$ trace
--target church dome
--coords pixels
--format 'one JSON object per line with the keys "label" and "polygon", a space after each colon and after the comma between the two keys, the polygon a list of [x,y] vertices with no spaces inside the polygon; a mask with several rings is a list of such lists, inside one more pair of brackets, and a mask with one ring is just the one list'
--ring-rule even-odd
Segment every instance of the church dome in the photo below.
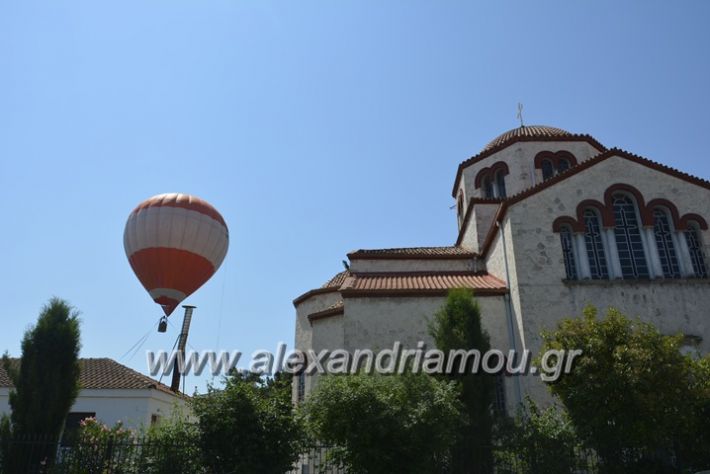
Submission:
{"label": "church dome", "polygon": [[508,131],[500,135],[486,145],[482,151],[486,151],[490,149],[494,148],[515,138],[531,139],[538,138],[549,138],[570,136],[573,135],[569,132],[559,128],[541,125],[525,125]]}

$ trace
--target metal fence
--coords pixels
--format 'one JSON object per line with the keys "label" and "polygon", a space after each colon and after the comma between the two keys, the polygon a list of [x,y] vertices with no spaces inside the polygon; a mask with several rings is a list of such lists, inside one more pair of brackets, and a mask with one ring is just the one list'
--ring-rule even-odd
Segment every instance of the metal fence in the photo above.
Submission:
{"label": "metal fence", "polygon": [[[27,473],[32,474],[240,474],[221,471],[206,464],[199,446],[195,443],[163,442],[147,439],[84,439],[80,442],[60,444],[42,437],[30,437],[0,444],[0,473],[15,474]],[[477,453],[468,459],[470,465],[465,466],[445,457],[436,461],[433,473],[470,472],[493,474],[604,474],[610,472],[592,450],[578,448],[565,450],[524,447],[498,446],[471,450]],[[323,446],[313,446],[303,451],[288,474],[347,474],[346,470],[338,463],[335,448]],[[673,459],[668,458],[668,470],[645,470],[633,472],[694,472],[680,469]],[[627,451],[632,458],[638,458],[638,453]],[[660,459],[654,459],[654,467],[658,467]]]}
{"label": "metal fence", "polygon": [[[474,453],[464,464],[445,457],[437,459],[433,464],[437,466],[434,474],[444,474],[454,472],[462,472],[504,474],[601,474],[605,472],[594,450],[579,448],[565,451],[555,450],[546,451],[524,448],[496,446],[484,448],[471,448]],[[335,448],[315,445],[301,454],[295,468],[287,474],[347,474],[346,470],[335,458]]]}
{"label": "metal fence", "polygon": [[214,472],[203,466],[199,447],[192,443],[171,442],[167,443],[144,439],[128,439],[116,440],[111,438],[58,443],[45,437],[31,436],[13,440],[0,447],[0,473],[57,474],[194,474]]}

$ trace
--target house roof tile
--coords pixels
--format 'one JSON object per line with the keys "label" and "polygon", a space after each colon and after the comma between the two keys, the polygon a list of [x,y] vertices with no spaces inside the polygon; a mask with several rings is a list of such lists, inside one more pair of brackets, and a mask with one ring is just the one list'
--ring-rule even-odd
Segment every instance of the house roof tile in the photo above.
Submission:
{"label": "house roof tile", "polygon": [[[169,387],[151,378],[108,358],[84,358],[79,360],[80,372],[79,383],[82,389],[154,389],[168,393],[174,394]],[[0,362],[0,387],[13,387],[12,383],[3,366]],[[10,359],[10,363],[16,367],[20,364],[20,359]]]}

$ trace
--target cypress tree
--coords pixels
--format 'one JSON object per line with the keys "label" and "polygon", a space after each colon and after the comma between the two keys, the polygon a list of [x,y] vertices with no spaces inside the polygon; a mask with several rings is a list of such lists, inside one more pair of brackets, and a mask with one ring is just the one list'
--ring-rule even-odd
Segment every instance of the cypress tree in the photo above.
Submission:
{"label": "cypress tree", "polygon": [[[492,471],[492,454],[491,450],[493,421],[492,406],[495,388],[494,375],[473,372],[471,365],[473,361],[470,359],[465,371],[458,371],[442,376],[456,382],[460,387],[460,400],[463,406],[462,414],[464,419],[451,454],[453,471],[459,473],[484,473]],[[447,366],[449,361],[449,351],[462,349],[466,350],[477,349],[482,355],[490,349],[489,335],[482,329],[480,309],[470,289],[454,289],[449,292],[446,303],[435,315],[428,329],[438,348],[445,353]],[[458,368],[458,359],[453,366]]]}
{"label": "cypress tree", "polygon": [[[31,438],[46,440],[48,445],[59,441],[67,416],[76,398],[79,388],[79,365],[80,335],[78,314],[67,302],[53,297],[43,308],[35,326],[27,330],[22,341],[22,356],[18,367],[11,365],[6,354],[3,363],[14,386],[10,396],[12,438],[18,441]],[[27,459],[16,449],[12,456],[14,463],[35,462],[53,458],[52,450],[34,450],[37,454],[36,459]],[[27,464],[14,464],[17,468]],[[15,447],[21,447],[23,443],[18,443]]]}

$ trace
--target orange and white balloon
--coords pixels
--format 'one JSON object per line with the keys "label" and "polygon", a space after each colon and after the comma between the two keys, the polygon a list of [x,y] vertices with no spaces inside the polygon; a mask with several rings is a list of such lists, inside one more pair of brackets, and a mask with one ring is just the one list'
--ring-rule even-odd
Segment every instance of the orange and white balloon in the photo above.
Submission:
{"label": "orange and white balloon", "polygon": [[139,204],[129,215],[124,232],[124,247],[131,266],[135,273],[154,301],[162,306],[166,316],[170,315],[179,304],[204,284],[218,269],[226,256],[229,240],[229,231],[223,218],[217,210],[204,200],[190,195],[173,193],[154,196]]}

